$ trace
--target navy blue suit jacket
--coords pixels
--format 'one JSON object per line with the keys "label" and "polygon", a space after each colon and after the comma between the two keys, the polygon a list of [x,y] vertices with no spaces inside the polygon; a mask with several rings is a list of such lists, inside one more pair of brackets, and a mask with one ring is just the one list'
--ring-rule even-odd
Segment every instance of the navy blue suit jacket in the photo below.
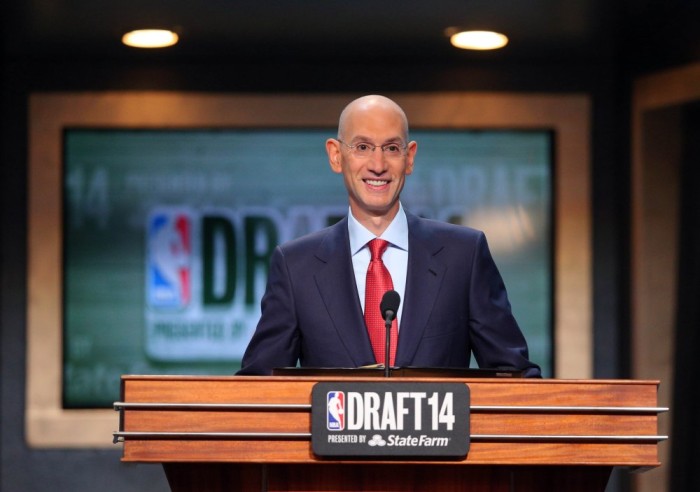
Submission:
{"label": "navy blue suit jacket", "polygon": [[[479,366],[485,368],[511,367],[525,370],[525,376],[540,376],[540,368],[529,360],[526,342],[512,314],[503,282],[489,251],[484,234],[476,230],[421,218],[407,213],[409,241],[408,268],[395,365],[401,367],[427,367],[468,368],[472,352]],[[266,292],[262,300],[262,315],[244,356],[239,374],[270,374],[272,368],[300,366],[317,367],[357,367],[376,363],[365,325],[354,277],[349,245],[347,217],[333,226],[277,247],[272,256]]]}

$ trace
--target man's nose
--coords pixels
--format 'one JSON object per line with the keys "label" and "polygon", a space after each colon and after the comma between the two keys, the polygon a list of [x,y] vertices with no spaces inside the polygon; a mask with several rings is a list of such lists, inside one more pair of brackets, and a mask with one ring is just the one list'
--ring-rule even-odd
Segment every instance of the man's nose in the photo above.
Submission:
{"label": "man's nose", "polygon": [[386,169],[386,161],[384,153],[380,147],[376,147],[373,151],[368,158],[368,169],[373,172],[377,174],[383,173]]}

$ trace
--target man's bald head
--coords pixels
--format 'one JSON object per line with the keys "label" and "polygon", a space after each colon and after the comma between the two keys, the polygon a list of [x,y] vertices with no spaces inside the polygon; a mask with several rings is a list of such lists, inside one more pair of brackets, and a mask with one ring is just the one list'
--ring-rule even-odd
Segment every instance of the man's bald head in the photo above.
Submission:
{"label": "man's bald head", "polygon": [[402,137],[405,143],[408,141],[408,121],[404,111],[396,102],[384,96],[378,95],[367,95],[354,100],[347,105],[341,113],[339,120],[338,131],[338,140],[344,139],[349,122],[355,117],[364,113],[373,112],[382,112],[386,114],[393,114],[401,120],[401,125],[403,134]]}

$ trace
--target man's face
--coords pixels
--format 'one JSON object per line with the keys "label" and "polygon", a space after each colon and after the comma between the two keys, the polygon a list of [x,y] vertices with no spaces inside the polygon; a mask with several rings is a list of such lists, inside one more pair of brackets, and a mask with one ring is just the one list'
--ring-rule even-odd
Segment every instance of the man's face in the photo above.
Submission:
{"label": "man's face", "polygon": [[[390,108],[374,106],[369,108],[357,110],[347,117],[342,133],[342,142],[330,138],[326,144],[332,171],[343,175],[353,215],[359,220],[375,217],[386,217],[392,220],[399,208],[399,197],[404,185],[406,176],[412,173],[414,158],[417,147],[416,142],[407,142],[402,117]],[[393,144],[401,148],[401,152],[396,156],[382,150],[382,146]],[[365,156],[357,156],[356,147],[368,149],[365,144],[377,147]]]}

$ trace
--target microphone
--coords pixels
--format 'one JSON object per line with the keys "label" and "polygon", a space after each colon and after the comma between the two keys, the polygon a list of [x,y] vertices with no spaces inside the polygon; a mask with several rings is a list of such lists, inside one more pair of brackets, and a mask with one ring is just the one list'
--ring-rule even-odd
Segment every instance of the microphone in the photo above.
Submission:
{"label": "microphone", "polygon": [[385,377],[390,377],[390,351],[391,339],[390,335],[392,322],[395,318],[400,304],[400,296],[395,290],[389,290],[384,294],[380,303],[380,309],[382,317],[385,321],[386,334],[385,349]]}
{"label": "microphone", "polygon": [[398,293],[393,290],[388,290],[383,296],[380,305],[380,310],[382,314],[383,319],[391,321],[395,318],[400,304],[400,297]]}

